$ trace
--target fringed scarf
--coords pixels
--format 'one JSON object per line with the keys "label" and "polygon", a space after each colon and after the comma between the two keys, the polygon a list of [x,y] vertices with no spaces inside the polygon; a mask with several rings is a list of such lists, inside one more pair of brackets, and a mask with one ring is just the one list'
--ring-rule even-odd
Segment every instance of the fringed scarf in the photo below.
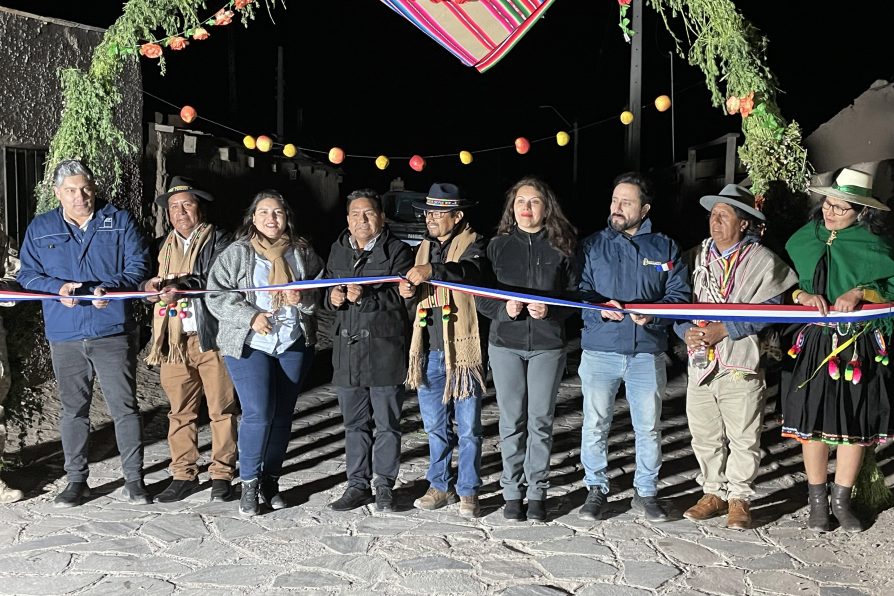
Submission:
{"label": "fringed scarf", "polygon": [[[157,276],[164,280],[172,280],[190,274],[194,269],[197,258],[205,244],[213,237],[214,227],[206,223],[202,223],[192,233],[188,249],[184,253],[184,241],[176,231],[172,230],[163,244],[158,257],[159,267]],[[152,365],[158,365],[163,363],[182,364],[186,358],[186,340],[182,330],[181,318],[168,316],[168,308],[162,309],[154,309],[152,345],[145,363]]]}
{"label": "fringed scarf", "polygon": [[[446,320],[442,319],[446,373],[446,379],[443,403],[449,403],[451,399],[462,400],[475,394],[477,387],[484,387],[483,364],[474,296],[424,284],[419,290],[423,294],[416,306],[417,309],[440,308],[449,305],[452,311]],[[406,385],[415,389],[426,382],[425,375],[426,361],[424,349],[423,330],[417,317],[413,325]],[[447,252],[445,262],[457,262],[465,251],[475,240],[476,235],[468,226],[454,237]],[[430,242],[423,242],[417,250],[415,265],[430,263]],[[440,317],[440,312],[435,315],[435,325]]]}
{"label": "fringed scarf", "polygon": [[[261,234],[255,233],[252,237],[250,242],[256,253],[271,263],[271,269],[268,278],[268,285],[281,285],[295,281],[295,276],[284,256],[287,250],[291,249],[291,239],[286,233],[273,242]],[[283,292],[273,292],[271,311],[275,311],[284,305]]]}

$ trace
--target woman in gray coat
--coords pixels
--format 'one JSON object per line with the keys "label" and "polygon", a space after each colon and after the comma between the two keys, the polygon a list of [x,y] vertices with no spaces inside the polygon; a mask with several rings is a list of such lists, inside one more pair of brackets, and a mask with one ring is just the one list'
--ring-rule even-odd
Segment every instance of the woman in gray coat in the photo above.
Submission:
{"label": "woman in gray coat", "polygon": [[[278,482],[290,435],[292,418],[300,387],[312,360],[316,335],[315,309],[319,300],[319,291],[221,291],[206,298],[208,308],[220,322],[217,342],[240,399],[242,414],[238,432],[239,472],[242,483],[240,511],[243,515],[257,515],[261,499],[275,510],[286,506],[279,493]],[[220,254],[208,276],[208,290],[228,290],[285,284],[322,276],[322,262],[306,241],[295,233],[293,212],[281,194],[275,191],[262,191],[255,196],[231,245]]]}

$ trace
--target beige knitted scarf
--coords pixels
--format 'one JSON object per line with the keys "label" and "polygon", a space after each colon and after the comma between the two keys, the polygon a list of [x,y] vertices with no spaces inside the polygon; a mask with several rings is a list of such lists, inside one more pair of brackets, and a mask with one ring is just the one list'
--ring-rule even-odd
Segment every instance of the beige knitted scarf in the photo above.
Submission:
{"label": "beige knitted scarf", "polygon": [[[440,318],[443,329],[446,379],[443,403],[449,403],[451,399],[462,400],[475,394],[477,387],[484,387],[481,349],[474,296],[425,284],[418,291],[420,296],[415,309],[437,308],[433,318],[436,325]],[[417,316],[413,324],[406,386],[415,389],[426,383],[425,375],[426,355],[424,351],[423,329]],[[457,262],[469,246],[475,241],[476,234],[467,226],[454,237],[447,252],[445,262]],[[430,263],[430,242],[423,242],[417,250],[415,265]],[[451,314],[443,321],[440,310],[445,304],[451,307]]]}
{"label": "beige knitted scarf", "polygon": [[[171,231],[163,244],[158,257],[159,268],[157,276],[163,280],[174,281],[178,278],[190,274],[194,269],[196,261],[204,245],[213,237],[214,227],[204,222],[193,231],[188,249],[184,252],[184,239],[175,231]],[[154,308],[152,344],[146,362],[151,365],[158,365],[163,363],[180,364],[185,363],[186,349],[186,339],[182,331],[182,322],[178,316],[168,316],[168,308]]]}
{"label": "beige knitted scarf", "polygon": [[[285,284],[295,281],[295,276],[284,256],[286,252],[291,246],[290,238],[286,233],[273,242],[258,232],[251,237],[251,244],[256,253],[271,263],[271,268],[268,278],[268,286]],[[275,311],[284,304],[283,292],[273,292],[271,310]]]}

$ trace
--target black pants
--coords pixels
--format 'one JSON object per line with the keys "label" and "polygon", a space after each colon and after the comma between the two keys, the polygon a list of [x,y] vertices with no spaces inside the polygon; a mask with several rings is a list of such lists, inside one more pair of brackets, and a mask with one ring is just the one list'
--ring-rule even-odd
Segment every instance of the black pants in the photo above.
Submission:
{"label": "black pants", "polygon": [[392,487],[399,471],[401,442],[400,419],[404,393],[403,385],[374,387],[337,387],[337,394],[342,415],[344,420],[346,465],[349,486],[369,490],[374,473],[376,477],[375,484]]}

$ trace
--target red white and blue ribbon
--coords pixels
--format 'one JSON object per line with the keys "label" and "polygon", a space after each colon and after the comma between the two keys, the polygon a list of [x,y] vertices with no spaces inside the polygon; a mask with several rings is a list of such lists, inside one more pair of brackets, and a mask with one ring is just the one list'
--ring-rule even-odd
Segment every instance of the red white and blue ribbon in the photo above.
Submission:
{"label": "red white and blue ribbon", "polygon": [[[832,310],[825,316],[821,316],[815,308],[797,305],[743,304],[734,303],[720,304],[694,304],[688,303],[666,304],[659,303],[645,304],[626,304],[621,310],[610,305],[568,300],[457,283],[431,280],[432,285],[477,296],[502,300],[515,300],[526,303],[538,302],[551,306],[574,308],[585,310],[611,311],[649,315],[658,318],[681,320],[739,321],[756,321],[768,323],[858,323],[894,316],[894,304],[865,304],[854,312],[839,312]],[[339,278],[303,280],[281,285],[223,290],[183,290],[176,292],[181,295],[199,295],[223,292],[251,292],[319,289],[348,284],[370,285],[406,281],[401,276],[383,276],[379,277]],[[0,302],[67,299],[100,300],[144,299],[159,295],[159,292],[135,291],[131,292],[109,292],[102,296],[83,295],[66,296],[28,292],[0,292]]]}

